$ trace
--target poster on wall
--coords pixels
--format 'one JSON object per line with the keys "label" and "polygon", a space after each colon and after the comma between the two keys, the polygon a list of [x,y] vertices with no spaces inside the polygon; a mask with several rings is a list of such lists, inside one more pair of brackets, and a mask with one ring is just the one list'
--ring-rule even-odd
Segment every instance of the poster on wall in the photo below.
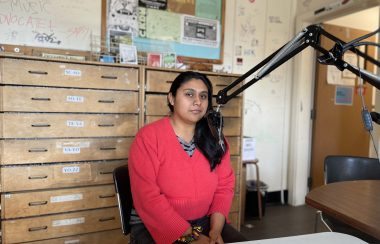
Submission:
{"label": "poster on wall", "polygon": [[181,15],[181,42],[183,43],[211,47],[219,47],[219,38],[220,34],[219,21],[201,18],[193,16],[185,15]]}
{"label": "poster on wall", "polygon": [[138,0],[109,0],[108,3],[107,27],[110,29],[120,30],[130,32],[136,37],[138,33]]}
{"label": "poster on wall", "polygon": [[166,10],[167,6],[167,0],[139,0],[139,7],[151,8],[156,9],[162,10]]}

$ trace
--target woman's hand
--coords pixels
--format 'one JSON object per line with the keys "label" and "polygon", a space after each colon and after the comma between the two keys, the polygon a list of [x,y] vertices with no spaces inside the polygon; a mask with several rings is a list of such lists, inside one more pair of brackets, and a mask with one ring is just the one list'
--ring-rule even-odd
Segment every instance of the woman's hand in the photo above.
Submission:
{"label": "woman's hand", "polygon": [[212,244],[224,244],[224,242],[221,236],[221,233],[218,231],[211,230],[209,233],[210,241],[209,243]]}

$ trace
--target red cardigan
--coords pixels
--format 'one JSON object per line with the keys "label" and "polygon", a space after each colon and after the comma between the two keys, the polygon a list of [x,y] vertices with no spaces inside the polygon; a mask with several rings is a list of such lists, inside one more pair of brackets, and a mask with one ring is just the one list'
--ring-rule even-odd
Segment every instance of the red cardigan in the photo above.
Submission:
{"label": "red cardigan", "polygon": [[180,144],[171,125],[169,117],[165,117],[142,128],[137,134],[129,152],[129,168],[134,207],[153,238],[158,243],[173,243],[183,234],[190,225],[186,220],[194,220],[218,211],[227,218],[233,197],[235,177],[230,162],[230,154],[228,150],[220,163],[212,173],[208,161],[199,150],[195,149],[193,156],[189,157]]}

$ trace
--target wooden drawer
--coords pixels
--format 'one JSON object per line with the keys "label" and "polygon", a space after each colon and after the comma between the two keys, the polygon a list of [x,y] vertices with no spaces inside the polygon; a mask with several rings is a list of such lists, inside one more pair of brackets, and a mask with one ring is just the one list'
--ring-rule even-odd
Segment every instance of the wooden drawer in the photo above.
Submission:
{"label": "wooden drawer", "polygon": [[180,72],[161,71],[153,70],[146,70],[146,91],[149,92],[155,92],[168,93],[171,85],[175,78],[178,76]]}
{"label": "wooden drawer", "polygon": [[230,212],[234,212],[239,210],[240,200],[240,196],[239,194],[235,194],[233,198],[233,199],[231,207]]}
{"label": "wooden drawer", "polygon": [[241,153],[241,147],[240,149],[241,142],[241,138],[239,137],[230,137],[226,136],[228,142],[230,147],[230,154],[233,155],[240,155]]}
{"label": "wooden drawer", "polygon": [[104,231],[93,233],[78,235],[47,240],[30,242],[28,243],[33,244],[78,244],[76,243],[85,244],[105,244],[103,243],[112,244],[124,244],[129,243],[129,235],[127,236],[123,235],[121,229],[115,229],[117,230]]}
{"label": "wooden drawer", "polygon": [[62,139],[14,140],[0,140],[0,164],[4,165],[15,164],[41,163],[45,163],[77,161],[103,160],[112,159],[123,159],[128,158],[129,148],[133,140],[132,136],[127,138],[105,138],[67,139]]}
{"label": "wooden drawer", "polygon": [[145,116],[145,124],[149,124],[160,119],[164,117],[164,115],[159,115],[161,116]]}
{"label": "wooden drawer", "polygon": [[39,138],[68,137],[91,137],[114,136],[131,136],[135,135],[138,129],[138,115],[120,114],[116,115],[98,114],[50,114],[28,113],[6,113],[0,114],[0,118],[3,120],[2,137],[5,138]]}
{"label": "wooden drawer", "polygon": [[229,220],[231,225],[235,228],[235,229],[240,230],[239,219],[240,219],[239,212],[231,212],[228,217]]}
{"label": "wooden drawer", "polygon": [[2,221],[2,232],[4,243],[14,243],[61,237],[79,234],[120,228],[120,217],[118,208],[115,207],[111,208],[101,209],[62,214],[52,215],[40,217],[36,217]]}
{"label": "wooden drawer", "polygon": [[231,156],[231,164],[235,174],[240,174],[241,163],[240,158],[239,156]]}
{"label": "wooden drawer", "polygon": [[241,134],[241,132],[242,122],[240,118],[234,118],[224,117],[224,125],[223,132],[225,136],[240,136]]}
{"label": "wooden drawer", "polygon": [[[238,77],[229,76],[219,75],[214,75],[206,74],[213,85],[213,93],[215,96],[218,92],[226,87],[238,78]],[[228,92],[230,94],[239,87],[242,85],[238,85],[237,87]]]}
{"label": "wooden drawer", "polygon": [[113,161],[107,161],[89,162],[77,163],[55,164],[38,165],[16,166],[6,166],[1,168],[1,192],[23,191],[30,190],[55,188],[74,187],[92,185],[109,184],[113,183],[113,175],[112,175],[114,168],[127,164],[127,160],[117,160]]}
{"label": "wooden drawer", "polygon": [[146,96],[146,105],[145,114],[149,116],[164,116],[169,114],[170,110],[168,106],[167,105],[167,97],[166,95],[148,94]]}
{"label": "wooden drawer", "polygon": [[[242,109],[242,100],[239,96],[238,98],[231,99],[227,104],[221,105],[221,113],[223,117],[241,117]],[[215,100],[215,98],[213,98],[213,106],[216,111],[217,106],[218,106]]]}
{"label": "wooden drawer", "polygon": [[111,66],[93,65],[79,64],[59,62],[49,61],[43,61],[20,59],[4,58],[0,60],[0,83],[7,84],[33,85],[42,86],[65,87],[91,88],[125,90],[138,90],[138,68],[132,68]]}
{"label": "wooden drawer", "polygon": [[240,174],[236,174],[235,177],[235,190],[234,188],[235,194],[240,194],[241,190],[240,192],[241,179],[241,175]]}
{"label": "wooden drawer", "polygon": [[74,188],[59,190],[38,191],[15,193],[6,193],[1,195],[1,199],[2,211],[1,210],[2,219],[6,219],[24,217],[29,217],[39,215],[53,214],[66,212],[107,207],[117,206],[117,200],[115,194],[115,189],[113,184],[107,185],[86,187]]}
{"label": "wooden drawer", "polygon": [[[153,92],[168,93],[171,85],[174,80],[179,74],[181,72],[171,71],[148,70],[146,72],[146,92]],[[210,80],[213,86],[213,95],[217,94],[219,90],[223,89],[239,77],[232,76],[214,75],[206,74]],[[234,90],[236,89],[232,89],[232,91]],[[237,86],[238,87],[241,85]]]}
{"label": "wooden drawer", "polygon": [[138,97],[138,93],[133,91],[116,91],[98,90],[76,89],[38,87],[4,86],[0,88],[2,111],[33,112],[76,112],[99,113],[138,113],[139,109]]}

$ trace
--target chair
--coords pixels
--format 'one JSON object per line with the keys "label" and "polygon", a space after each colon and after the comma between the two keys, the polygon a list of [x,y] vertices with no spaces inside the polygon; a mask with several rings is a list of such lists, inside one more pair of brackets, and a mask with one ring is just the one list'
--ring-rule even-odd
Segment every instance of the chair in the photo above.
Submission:
{"label": "chair", "polygon": [[[338,156],[326,156],[324,164],[325,184],[343,181],[368,180],[380,180],[380,164],[379,159],[373,158],[362,157],[354,156]],[[330,231],[340,232],[353,235],[361,238],[367,240],[373,241],[372,237],[369,236],[357,230],[330,216],[322,216],[322,211],[316,211],[322,221]],[[316,216],[315,229],[315,233],[317,230],[318,216]]]}
{"label": "chair", "polygon": [[130,232],[130,226],[129,222],[131,217],[131,212],[133,204],[130,183],[128,167],[129,166],[126,165],[115,168],[113,172],[113,177],[115,186],[115,190],[117,195],[118,205],[120,214],[122,231],[124,235],[128,235]]}

